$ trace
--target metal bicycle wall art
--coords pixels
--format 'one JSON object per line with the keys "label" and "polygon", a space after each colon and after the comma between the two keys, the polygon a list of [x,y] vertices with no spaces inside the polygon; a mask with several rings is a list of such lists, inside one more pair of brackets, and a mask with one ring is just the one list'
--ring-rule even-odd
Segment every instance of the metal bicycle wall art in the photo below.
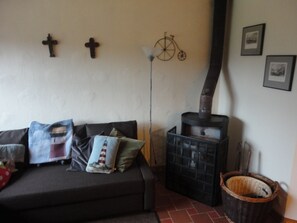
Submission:
{"label": "metal bicycle wall art", "polygon": [[164,32],[164,37],[160,39],[155,43],[154,47],[163,49],[162,50],[162,52],[156,57],[159,59],[163,61],[167,61],[171,60],[174,56],[176,52],[176,47],[178,50],[177,57],[180,61],[184,61],[185,60],[187,56],[185,52],[179,48],[178,44],[177,43],[174,39],[174,35],[167,36],[167,32]]}

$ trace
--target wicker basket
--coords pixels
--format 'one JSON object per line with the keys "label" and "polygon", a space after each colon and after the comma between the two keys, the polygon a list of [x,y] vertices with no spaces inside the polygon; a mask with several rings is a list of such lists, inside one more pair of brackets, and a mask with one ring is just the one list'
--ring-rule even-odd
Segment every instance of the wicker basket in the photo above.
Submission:
{"label": "wicker basket", "polygon": [[236,171],[232,172],[229,172],[223,175],[221,174],[221,179],[222,197],[224,210],[227,216],[231,221],[238,223],[262,223],[271,209],[273,200],[276,198],[279,192],[279,184],[261,175],[249,173],[245,177],[240,171]]}
{"label": "wicker basket", "polygon": [[232,191],[238,195],[250,197],[259,198],[266,198],[271,196],[272,195],[272,191],[269,185],[264,182],[253,177],[247,176],[233,176],[226,180],[226,184],[227,188]]}

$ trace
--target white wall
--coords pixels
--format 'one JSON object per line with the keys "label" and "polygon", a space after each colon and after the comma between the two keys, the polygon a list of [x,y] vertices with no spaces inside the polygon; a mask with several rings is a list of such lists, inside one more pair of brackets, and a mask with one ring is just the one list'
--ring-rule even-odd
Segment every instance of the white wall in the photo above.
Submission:
{"label": "white wall", "polygon": [[[228,43],[223,72],[220,82],[218,105],[219,112],[229,115],[231,120],[229,129],[230,141],[230,145],[229,168],[235,168],[230,161],[234,160],[236,144],[241,140],[245,140],[251,144],[253,149],[253,153],[250,171],[260,173],[272,179],[280,182],[284,190],[289,192],[288,197],[295,198],[295,206],[287,206],[286,218],[297,219],[297,211],[296,201],[297,197],[296,190],[292,190],[293,182],[296,186],[296,177],[295,182],[291,181],[291,177],[293,173],[297,174],[296,165],[293,170],[293,163],[294,153],[297,143],[297,133],[296,129],[297,123],[297,106],[296,102],[297,94],[296,68],[294,74],[296,79],[293,80],[292,91],[282,91],[263,87],[263,80],[266,55],[297,55],[297,49],[296,39],[297,33],[297,0],[251,0],[247,1],[233,1],[232,7],[230,29],[230,35],[227,39]],[[263,52],[263,56],[240,56],[241,44],[242,28],[248,26],[254,25],[266,22],[266,28]],[[285,202],[280,199],[280,203]]]}
{"label": "white wall", "polygon": [[[0,118],[0,130],[28,127],[33,120],[48,123],[72,117],[75,123],[137,120],[139,138],[148,141],[149,109],[149,62],[142,52],[142,45],[153,46],[158,39],[163,37],[164,32],[175,35],[175,39],[188,56],[186,60],[182,62],[175,57],[166,63],[155,58],[153,66],[153,129],[157,154],[157,165],[164,164],[164,141],[166,131],[175,125],[180,125],[180,114],[186,111],[198,111],[198,104],[202,86],[208,69],[211,30],[212,8],[212,0],[98,0],[0,0],[0,103],[1,107]],[[49,58],[48,47],[40,43],[46,39],[48,32],[60,42],[55,48],[56,58]],[[97,58],[91,60],[88,49],[83,46],[91,36],[102,45],[97,50]]]}
{"label": "white wall", "polygon": [[297,219],[297,215],[296,211],[297,205],[297,148],[295,152],[295,157],[293,163],[293,170],[291,176],[291,181],[289,189],[289,195],[287,201],[286,216],[289,218],[293,219]]}
{"label": "white wall", "polygon": [[[211,36],[212,0],[206,0],[74,0],[0,0],[0,106],[0,130],[28,127],[32,120],[48,123],[71,117],[76,124],[88,122],[104,122],[137,119],[139,128],[139,138],[148,140],[149,106],[149,64],[140,47],[144,45],[153,46],[156,41],[163,36],[164,31],[174,35],[180,47],[187,53],[188,57],[183,63],[176,58],[165,63],[155,58],[153,66],[154,83],[153,104],[153,129],[157,154],[157,165],[164,164],[164,142],[166,131],[175,125],[180,125],[180,115],[186,111],[198,111],[199,98],[208,67]],[[297,106],[295,102],[297,94],[296,76],[290,92],[271,89],[262,87],[266,54],[296,54],[297,50],[296,38],[297,34],[297,0],[255,0],[243,1],[235,0],[232,5],[230,31],[226,43],[225,63],[213,107],[213,111],[230,116],[229,132],[230,140],[229,168],[234,168],[234,150],[239,140],[247,140],[252,146],[254,150],[250,169],[288,186],[289,196],[292,202],[288,204],[286,216],[296,220],[296,190],[289,189],[296,183],[296,178],[290,177],[296,174],[296,164],[293,169],[293,160],[296,143]],[[242,27],[266,22],[266,29],[263,56],[240,56]],[[55,48],[57,58],[50,58],[47,47],[41,44],[49,32],[60,42]],[[91,59],[84,43],[92,36],[102,45],[97,49],[97,59]]]}

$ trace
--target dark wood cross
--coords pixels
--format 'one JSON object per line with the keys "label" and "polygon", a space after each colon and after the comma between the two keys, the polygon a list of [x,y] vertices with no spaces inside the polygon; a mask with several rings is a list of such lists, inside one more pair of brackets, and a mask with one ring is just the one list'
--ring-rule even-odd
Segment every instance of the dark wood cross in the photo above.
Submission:
{"label": "dark wood cross", "polygon": [[50,34],[48,34],[47,39],[48,40],[43,40],[42,43],[44,45],[48,45],[49,49],[50,57],[55,57],[54,50],[53,51],[53,46],[58,44],[58,41],[57,40],[53,40]]}
{"label": "dark wood cross", "polygon": [[90,48],[90,54],[91,58],[95,58],[96,57],[95,55],[95,51],[96,47],[98,47],[101,45],[97,42],[95,42],[94,38],[90,38],[89,40],[90,41],[85,43],[85,47]]}

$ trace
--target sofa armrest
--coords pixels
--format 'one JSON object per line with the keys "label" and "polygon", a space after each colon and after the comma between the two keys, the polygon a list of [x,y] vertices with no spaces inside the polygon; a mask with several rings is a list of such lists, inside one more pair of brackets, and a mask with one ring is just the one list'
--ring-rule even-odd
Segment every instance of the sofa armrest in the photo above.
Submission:
{"label": "sofa armrest", "polygon": [[144,210],[154,210],[155,206],[155,179],[153,174],[147,162],[142,153],[138,153],[140,154],[137,157],[137,163],[139,167],[143,177],[144,183]]}

